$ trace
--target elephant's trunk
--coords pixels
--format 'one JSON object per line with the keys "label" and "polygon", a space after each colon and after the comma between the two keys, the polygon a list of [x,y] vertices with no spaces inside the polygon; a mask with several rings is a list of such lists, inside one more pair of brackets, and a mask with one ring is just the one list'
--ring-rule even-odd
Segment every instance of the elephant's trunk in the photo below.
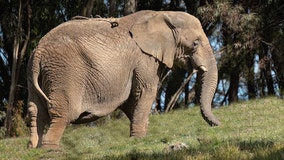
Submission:
{"label": "elephant's trunk", "polygon": [[202,116],[207,123],[211,126],[217,126],[221,124],[219,120],[213,115],[211,107],[212,100],[217,86],[218,72],[215,59],[214,58],[213,53],[212,55],[205,70],[202,68],[199,69],[203,70],[202,77],[201,82],[202,80],[201,91],[201,95],[200,99],[201,107],[201,112]]}

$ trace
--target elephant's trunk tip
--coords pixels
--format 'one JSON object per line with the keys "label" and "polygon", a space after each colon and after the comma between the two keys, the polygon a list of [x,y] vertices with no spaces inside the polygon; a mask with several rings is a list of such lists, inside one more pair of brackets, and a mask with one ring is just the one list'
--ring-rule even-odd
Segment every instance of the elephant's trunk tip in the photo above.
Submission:
{"label": "elephant's trunk tip", "polygon": [[209,116],[208,114],[205,114],[203,110],[201,110],[201,114],[204,120],[212,127],[217,126],[221,126],[221,122],[216,118],[215,117],[213,114]]}

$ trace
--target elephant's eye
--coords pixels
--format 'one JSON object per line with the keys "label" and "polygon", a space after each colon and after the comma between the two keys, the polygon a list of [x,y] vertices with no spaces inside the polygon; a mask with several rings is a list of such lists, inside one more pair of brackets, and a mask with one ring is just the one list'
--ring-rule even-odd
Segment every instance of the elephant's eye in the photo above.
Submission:
{"label": "elephant's eye", "polygon": [[200,41],[201,40],[195,40],[193,43],[193,48],[194,50],[197,49],[198,45],[199,47]]}

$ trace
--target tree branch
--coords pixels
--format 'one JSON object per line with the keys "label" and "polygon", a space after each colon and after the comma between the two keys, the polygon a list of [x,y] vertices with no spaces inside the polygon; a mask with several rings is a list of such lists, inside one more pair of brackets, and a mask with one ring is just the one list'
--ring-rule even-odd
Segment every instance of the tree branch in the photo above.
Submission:
{"label": "tree branch", "polygon": [[173,107],[177,101],[178,98],[184,88],[191,78],[193,74],[197,72],[197,70],[194,70],[185,80],[176,92],[171,98],[171,99],[168,104],[165,111],[167,113],[170,109],[171,111]]}

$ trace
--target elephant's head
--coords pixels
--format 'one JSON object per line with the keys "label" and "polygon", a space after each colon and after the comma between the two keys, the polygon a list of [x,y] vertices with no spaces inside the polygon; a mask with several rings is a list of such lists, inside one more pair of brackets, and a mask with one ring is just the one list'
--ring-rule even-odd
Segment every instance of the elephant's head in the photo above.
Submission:
{"label": "elephant's head", "polygon": [[141,15],[141,13],[130,31],[131,35],[142,51],[156,58],[170,68],[174,65],[178,64],[189,70],[192,70],[187,67],[192,67],[198,70],[202,73],[202,86],[200,102],[201,104],[201,113],[206,122],[211,126],[220,125],[220,123],[211,112],[211,104],[217,84],[217,73],[218,73],[215,59],[210,45],[208,39],[205,34],[199,20],[193,16],[183,12],[156,12],[148,11]]}

